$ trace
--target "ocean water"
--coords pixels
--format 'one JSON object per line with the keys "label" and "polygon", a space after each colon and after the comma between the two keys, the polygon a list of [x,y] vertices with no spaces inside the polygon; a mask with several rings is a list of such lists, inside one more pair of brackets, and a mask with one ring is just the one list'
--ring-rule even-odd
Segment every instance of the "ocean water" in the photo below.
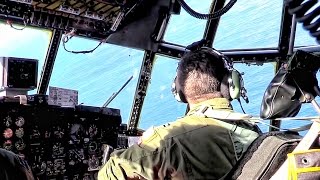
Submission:
{"label": "ocean water", "polygon": [[[72,54],[67,52],[60,46],[49,86],[73,89],[79,91],[79,103],[94,106],[102,106],[106,100],[122,86],[130,76],[134,77],[127,86],[111,103],[108,107],[121,109],[123,123],[127,123],[129,119],[144,51],[122,47],[109,44],[104,44],[91,54]],[[282,7],[282,1],[276,0],[272,1],[252,0],[238,0],[234,7],[221,18],[214,45],[215,48],[220,50],[246,48],[278,47]],[[171,84],[176,72],[177,60],[166,57],[158,56],[154,64],[150,83],[142,110],[139,124],[139,128],[146,129],[151,126],[161,125],[174,120],[185,113],[186,105],[176,101],[171,94]],[[51,32],[38,29],[27,28],[22,31],[14,30],[7,25],[0,23],[0,56],[12,56],[39,59],[39,75],[48,48]],[[242,103],[245,110],[248,114],[259,115],[262,96],[266,88],[274,75],[274,64],[236,64],[235,68],[244,73],[245,86],[248,92],[250,104]],[[182,10],[180,15],[172,15],[164,40],[173,43],[187,45],[202,38],[206,22],[192,17]],[[70,50],[86,50],[94,48],[98,42],[86,39],[75,37],[65,45]],[[315,40],[298,24],[295,42],[296,46],[316,45]],[[200,4],[198,0],[187,0],[186,2],[195,10],[205,14],[209,9],[211,0],[201,0]],[[309,103],[303,106],[298,116],[312,116],[317,114]],[[283,123],[282,128],[292,128],[307,123],[300,121],[287,121]],[[238,102],[232,102],[235,110],[241,112]],[[261,125],[262,131],[267,131],[269,127]]]}

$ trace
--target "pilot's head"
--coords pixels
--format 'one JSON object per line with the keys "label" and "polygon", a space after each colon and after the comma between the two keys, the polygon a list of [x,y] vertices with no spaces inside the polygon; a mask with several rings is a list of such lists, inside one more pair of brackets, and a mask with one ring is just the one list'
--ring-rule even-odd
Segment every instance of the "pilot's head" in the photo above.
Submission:
{"label": "pilot's head", "polygon": [[227,82],[227,78],[228,70],[224,60],[220,54],[212,49],[206,48],[202,48],[199,50],[189,52],[184,55],[178,65],[177,71],[177,75],[174,82],[173,87],[173,91],[177,99],[183,102],[187,102],[191,104],[198,103],[202,101],[214,98],[224,97],[230,99]]}

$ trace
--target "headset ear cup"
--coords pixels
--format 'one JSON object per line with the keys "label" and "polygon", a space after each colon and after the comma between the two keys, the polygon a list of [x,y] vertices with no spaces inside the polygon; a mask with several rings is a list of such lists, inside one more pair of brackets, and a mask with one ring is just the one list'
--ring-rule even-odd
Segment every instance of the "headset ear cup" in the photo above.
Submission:
{"label": "headset ear cup", "polygon": [[239,99],[241,94],[240,92],[241,90],[241,78],[242,80],[240,73],[236,70],[231,70],[231,72],[230,72],[228,81],[229,83],[229,87],[230,97],[233,99]]}

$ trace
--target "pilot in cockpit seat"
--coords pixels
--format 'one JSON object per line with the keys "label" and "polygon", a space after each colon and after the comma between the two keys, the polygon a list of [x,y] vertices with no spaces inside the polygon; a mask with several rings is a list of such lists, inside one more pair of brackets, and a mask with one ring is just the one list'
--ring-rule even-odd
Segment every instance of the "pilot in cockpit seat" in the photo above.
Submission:
{"label": "pilot in cockpit seat", "polygon": [[247,149],[250,144],[259,136],[260,132],[256,125],[247,122],[243,120],[226,121],[225,119],[232,117],[234,119],[245,119],[246,115],[241,113],[234,112],[230,103],[231,97],[229,90],[229,85],[232,80],[230,74],[233,69],[227,66],[224,55],[210,48],[198,48],[200,49],[186,53],[179,63],[176,77],[173,84],[173,93],[178,100],[189,104],[190,110],[185,116],[171,123],[158,127],[153,127],[147,130],[141,138],[141,142],[130,147],[128,149],[118,150],[112,153],[108,161],[99,172],[98,180],[115,179],[223,179]]}
{"label": "pilot in cockpit seat", "polygon": [[31,169],[28,165],[27,162],[17,155],[10,151],[5,150],[0,148],[0,179],[3,180],[33,180],[35,179],[32,173]]}

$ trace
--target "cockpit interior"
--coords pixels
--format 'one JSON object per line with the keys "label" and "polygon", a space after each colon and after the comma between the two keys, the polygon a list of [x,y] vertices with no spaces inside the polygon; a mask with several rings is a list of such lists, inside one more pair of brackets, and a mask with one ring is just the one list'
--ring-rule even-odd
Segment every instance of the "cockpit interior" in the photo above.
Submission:
{"label": "cockpit interior", "polygon": [[[311,0],[299,1],[223,0],[150,0],[0,0],[0,133],[0,147],[14,152],[27,160],[35,176],[39,179],[80,179],[87,180],[96,179],[98,171],[105,161],[104,156],[109,148],[127,148],[135,137],[140,136],[146,129],[173,121],[187,112],[188,106],[175,100],[171,92],[171,85],[174,78],[179,60],[184,55],[187,46],[202,39],[205,46],[217,49],[230,58],[243,77],[249,101],[231,102],[235,110],[259,116],[263,96],[267,87],[283,63],[287,62],[298,50],[304,51],[318,55],[320,51],[320,40],[318,10],[319,4]],[[263,132],[275,131],[303,126],[311,122],[297,119],[293,121],[280,121],[266,118],[259,125]],[[304,103],[297,116],[317,116],[318,112],[314,110],[312,103]],[[300,135],[305,136],[308,131],[302,131]]]}

